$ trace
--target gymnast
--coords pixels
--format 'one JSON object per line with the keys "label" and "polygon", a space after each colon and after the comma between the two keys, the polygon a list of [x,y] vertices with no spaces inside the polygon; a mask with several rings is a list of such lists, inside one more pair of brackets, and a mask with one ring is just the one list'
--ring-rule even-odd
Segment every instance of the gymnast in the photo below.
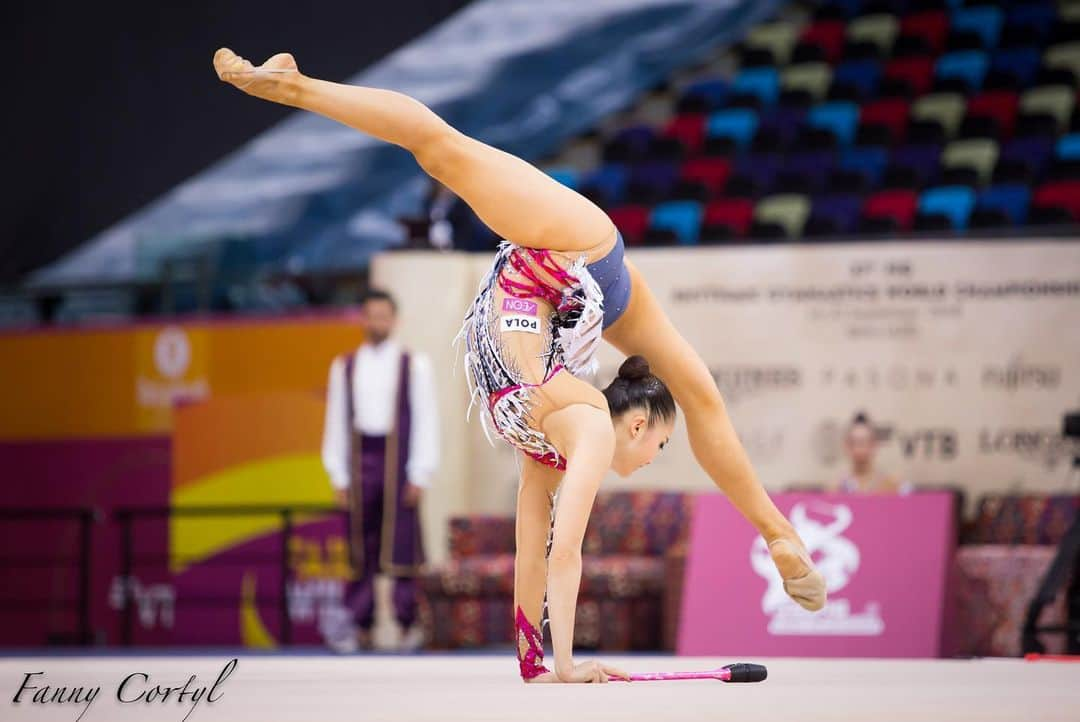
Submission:
{"label": "gymnast", "polygon": [[[763,489],[735,432],[718,389],[704,361],[672,325],[635,265],[624,257],[623,239],[608,216],[596,205],[523,160],[460,133],[416,99],[393,91],[334,83],[304,76],[289,53],[276,54],[258,67],[224,47],[213,56],[218,78],[255,97],[317,113],[409,151],[427,173],[459,195],[504,242],[466,315],[459,340],[464,342],[467,376],[474,401],[484,406],[483,425],[522,451],[516,515],[515,624],[520,674],[528,682],[607,682],[611,677],[628,678],[626,672],[596,661],[574,663],[572,653],[574,621],[582,568],[581,546],[600,480],[609,468],[624,476],[651,462],[672,433],[676,405],[684,412],[691,447],[701,467],[765,539],[789,596],[806,609],[818,610],[825,604],[825,584],[795,530]],[[596,370],[595,352],[601,337],[628,357],[603,393],[582,379]],[[555,669],[544,667],[541,623],[546,598]]]}

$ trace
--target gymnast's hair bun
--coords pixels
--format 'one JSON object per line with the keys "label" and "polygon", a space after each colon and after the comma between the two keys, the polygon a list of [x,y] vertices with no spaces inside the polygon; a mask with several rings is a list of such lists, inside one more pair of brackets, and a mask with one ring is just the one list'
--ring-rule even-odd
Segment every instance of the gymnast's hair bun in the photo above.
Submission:
{"label": "gymnast's hair bun", "polygon": [[632,355],[625,360],[620,367],[618,373],[619,378],[631,381],[647,378],[650,374],[650,367],[648,362],[642,355]]}

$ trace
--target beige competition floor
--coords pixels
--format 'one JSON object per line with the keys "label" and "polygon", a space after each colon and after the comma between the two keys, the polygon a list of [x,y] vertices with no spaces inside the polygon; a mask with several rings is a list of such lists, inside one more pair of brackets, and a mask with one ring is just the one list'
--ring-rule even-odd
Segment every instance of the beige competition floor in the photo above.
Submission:
{"label": "beige competition floor", "polygon": [[[252,656],[240,657],[234,672],[219,688],[220,698],[209,704],[205,698],[192,710],[190,701],[117,703],[117,689],[127,674],[140,673],[124,689],[130,699],[159,685],[180,685],[192,675],[198,677],[190,689],[211,685],[232,655],[198,656],[8,657],[0,659],[0,721],[53,720],[95,722],[183,720],[202,722],[254,720],[265,722],[292,720],[299,722],[428,720],[435,722],[466,720],[545,721],[729,720],[735,722],[935,720],[1026,722],[1036,720],[1080,721],[1080,664],[999,660],[948,661],[752,660],[768,664],[769,679],[759,684],[734,685],[713,681],[610,683],[606,685],[524,685],[517,677],[514,657],[466,655]],[[101,686],[98,698],[90,704],[33,704],[30,692],[23,692],[20,705],[12,701],[28,672],[44,672],[29,684]],[[737,659],[603,656],[631,672],[708,669]]]}

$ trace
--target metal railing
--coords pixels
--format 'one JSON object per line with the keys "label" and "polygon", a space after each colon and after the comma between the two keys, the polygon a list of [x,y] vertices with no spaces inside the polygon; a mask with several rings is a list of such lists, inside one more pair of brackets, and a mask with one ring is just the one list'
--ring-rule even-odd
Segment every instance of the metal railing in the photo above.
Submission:
{"label": "metal railing", "polygon": [[29,508],[0,508],[0,524],[55,522],[70,522],[78,525],[78,544],[77,555],[69,557],[40,557],[28,555],[10,555],[7,549],[0,559],[0,569],[29,569],[52,568],[77,562],[77,597],[73,600],[59,600],[51,598],[0,601],[0,610],[36,609],[69,605],[73,603],[77,610],[78,628],[71,636],[78,644],[89,645],[92,641],[90,606],[92,571],[92,526],[101,519],[94,509],[85,507]]}

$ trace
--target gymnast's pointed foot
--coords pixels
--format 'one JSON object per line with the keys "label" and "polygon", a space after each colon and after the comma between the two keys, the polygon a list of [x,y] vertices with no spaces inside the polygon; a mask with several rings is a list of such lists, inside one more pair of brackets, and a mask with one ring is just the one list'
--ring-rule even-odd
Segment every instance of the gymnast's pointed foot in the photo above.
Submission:
{"label": "gymnast's pointed foot", "polygon": [[231,84],[248,94],[270,101],[296,106],[301,76],[296,61],[290,53],[279,53],[271,57],[259,66],[254,66],[250,61],[223,47],[216,52],[213,59],[213,65],[220,80]]}
{"label": "gymnast's pointed foot", "polygon": [[769,542],[769,551],[781,575],[785,592],[802,607],[811,611],[817,611],[824,607],[827,596],[825,580],[822,574],[814,567],[809,555],[799,540],[782,537]]}

